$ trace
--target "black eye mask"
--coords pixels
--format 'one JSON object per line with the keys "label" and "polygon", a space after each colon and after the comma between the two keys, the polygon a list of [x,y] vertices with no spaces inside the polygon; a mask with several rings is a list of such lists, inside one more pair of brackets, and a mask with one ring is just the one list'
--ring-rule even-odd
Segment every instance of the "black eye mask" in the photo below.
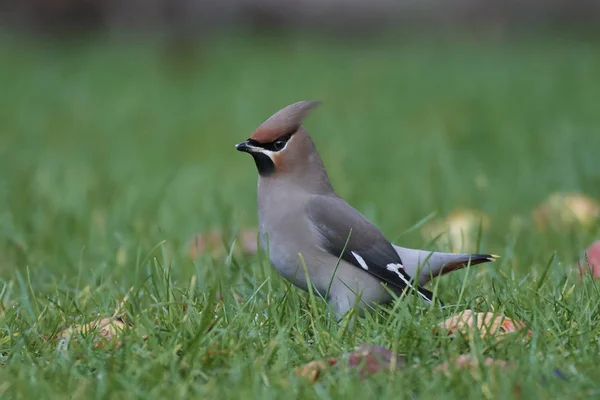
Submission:
{"label": "black eye mask", "polygon": [[289,133],[284,135],[273,141],[268,143],[261,143],[253,139],[249,138],[247,141],[247,143],[253,146],[261,148],[273,152],[277,152],[283,149],[291,137],[293,133]]}

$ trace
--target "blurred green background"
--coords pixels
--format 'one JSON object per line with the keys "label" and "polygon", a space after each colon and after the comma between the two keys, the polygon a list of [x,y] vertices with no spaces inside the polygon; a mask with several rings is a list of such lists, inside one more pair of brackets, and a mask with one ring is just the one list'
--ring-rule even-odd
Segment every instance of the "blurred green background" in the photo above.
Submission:
{"label": "blurred green background", "polygon": [[[193,234],[215,228],[253,227],[256,223],[256,174],[252,160],[234,150],[234,144],[244,140],[263,120],[287,104],[304,99],[319,99],[325,102],[307,121],[337,191],[395,238],[429,213],[445,214],[457,208],[481,209],[492,218],[493,252],[501,252],[511,216],[527,217],[535,205],[554,191],[580,191],[600,198],[600,169],[598,163],[600,145],[598,104],[600,59],[596,42],[566,37],[530,37],[508,41],[418,38],[407,42],[380,40],[368,46],[331,40],[253,37],[243,39],[233,36],[193,47],[174,57],[165,46],[138,42],[67,44],[6,39],[1,42],[5,61],[0,65],[4,83],[0,99],[3,245],[14,257],[0,260],[4,273],[27,265],[43,274],[47,265],[66,274],[78,267],[83,247],[88,254],[117,249],[133,239],[152,246],[164,238],[183,243]],[[423,245],[417,232],[402,238],[409,245]],[[104,221],[101,227],[94,223],[94,215]],[[579,247],[570,247],[573,257]]]}

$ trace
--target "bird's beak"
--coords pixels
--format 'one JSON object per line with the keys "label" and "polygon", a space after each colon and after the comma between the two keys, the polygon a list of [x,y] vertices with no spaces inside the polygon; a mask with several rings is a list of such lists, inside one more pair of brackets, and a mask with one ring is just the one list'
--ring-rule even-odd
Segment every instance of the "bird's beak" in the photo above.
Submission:
{"label": "bird's beak", "polygon": [[256,154],[264,154],[268,156],[270,158],[272,158],[272,152],[268,151],[261,147],[256,146],[253,144],[251,139],[250,139],[238,144],[235,146],[238,151],[245,152],[250,154],[254,156]]}
{"label": "bird's beak", "polygon": [[247,142],[247,141],[240,143],[235,146],[238,151],[245,152],[251,152],[252,148]]}

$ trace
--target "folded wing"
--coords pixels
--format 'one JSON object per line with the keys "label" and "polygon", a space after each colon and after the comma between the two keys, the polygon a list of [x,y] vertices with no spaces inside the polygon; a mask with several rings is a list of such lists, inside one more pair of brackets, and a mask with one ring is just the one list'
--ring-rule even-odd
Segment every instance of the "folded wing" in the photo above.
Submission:
{"label": "folded wing", "polygon": [[307,215],[319,234],[321,246],[330,253],[359,268],[387,283],[403,291],[409,288],[414,289],[426,302],[431,302],[433,297],[431,292],[418,286],[405,271],[401,258],[394,248],[381,232],[361,214],[339,197],[316,195],[307,204]]}

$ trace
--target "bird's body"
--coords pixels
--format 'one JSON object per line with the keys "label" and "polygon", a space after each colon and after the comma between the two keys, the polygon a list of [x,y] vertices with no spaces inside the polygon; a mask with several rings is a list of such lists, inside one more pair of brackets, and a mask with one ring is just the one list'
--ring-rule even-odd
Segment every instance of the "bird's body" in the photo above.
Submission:
{"label": "bird's body", "polygon": [[337,195],[332,187],[321,159],[308,133],[301,125],[302,120],[317,102],[299,102],[284,108],[262,124],[247,141],[237,146],[238,150],[248,152],[253,156],[259,173],[258,192],[258,209],[260,240],[275,269],[286,279],[304,290],[308,289],[307,275],[316,291],[327,299],[339,315],[344,314],[355,306],[361,311],[369,304],[390,302],[393,298],[391,293],[400,294],[407,289],[415,292],[428,302],[432,301],[433,294],[422,287],[432,277],[463,267],[470,262],[474,264],[493,260],[492,255],[478,255],[438,253],[409,249],[392,245],[376,226]]}
{"label": "bird's body", "polygon": [[[357,292],[361,294],[360,298],[365,304],[374,303],[388,303],[393,298],[378,278],[342,259],[322,246],[318,220],[311,218],[312,214],[304,212],[273,212],[275,201],[291,206],[297,203],[308,205],[328,201],[339,203],[341,207],[351,207],[336,195],[316,195],[289,188],[285,190],[278,191],[278,195],[264,199],[259,195],[259,231],[262,248],[269,254],[270,262],[284,278],[303,290],[308,290],[307,274],[317,292],[323,297],[327,296],[337,313],[343,314],[355,305]],[[320,268],[324,265],[330,265],[332,268]],[[286,229],[292,225],[295,229]],[[315,238],[319,244],[315,246]],[[353,234],[349,232],[351,239]],[[292,247],[294,251],[288,251]]]}

